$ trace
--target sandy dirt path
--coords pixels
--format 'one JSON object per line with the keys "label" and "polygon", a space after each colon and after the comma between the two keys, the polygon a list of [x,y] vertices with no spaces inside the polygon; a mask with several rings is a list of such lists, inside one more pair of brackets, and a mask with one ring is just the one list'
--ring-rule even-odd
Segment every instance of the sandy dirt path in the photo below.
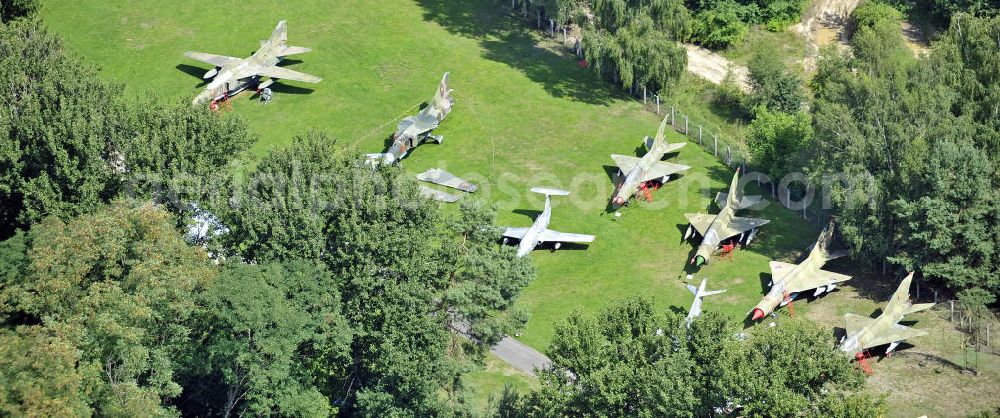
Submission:
{"label": "sandy dirt path", "polygon": [[750,88],[748,82],[748,71],[746,67],[740,66],[732,63],[724,57],[709,50],[692,45],[685,44],[688,60],[687,70],[692,73],[715,84],[721,84],[730,70],[733,71],[737,85],[745,92],[749,92]]}

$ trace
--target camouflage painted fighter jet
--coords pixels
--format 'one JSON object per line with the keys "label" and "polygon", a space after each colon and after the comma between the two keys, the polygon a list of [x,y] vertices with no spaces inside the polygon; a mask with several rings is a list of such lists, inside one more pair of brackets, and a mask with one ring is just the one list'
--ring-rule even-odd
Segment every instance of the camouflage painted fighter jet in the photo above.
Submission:
{"label": "camouflage painted fighter jet", "polygon": [[702,299],[703,297],[717,294],[725,292],[727,290],[706,291],[707,279],[703,279],[699,287],[697,288],[690,284],[687,285],[688,290],[694,294],[694,300],[688,313],[686,319],[689,326],[693,319],[701,315],[702,311]]}
{"label": "camouflage painted fighter jet", "polygon": [[[312,51],[308,48],[287,45],[287,24],[283,19],[277,25],[269,39],[260,41],[260,48],[247,59],[189,51],[183,54],[189,58],[214,65],[213,69],[206,72],[203,78],[212,80],[206,87],[204,91],[193,100],[194,105],[210,102],[237,94],[242,91],[251,88],[259,91],[269,86],[276,80],[281,79],[315,83],[322,82],[322,78],[276,66],[287,56]],[[261,77],[269,77],[267,81],[261,82]]]}
{"label": "camouflage painted fighter jet", "polygon": [[769,263],[772,277],[771,287],[769,291],[752,310],[752,319],[756,321],[771,313],[780,306],[784,306],[796,298],[799,293],[811,289],[816,289],[812,296],[818,296],[823,293],[832,291],[838,283],[849,280],[851,276],[820,270],[826,262],[846,255],[846,251],[831,252],[833,236],[833,224],[831,223],[820,235],[807,256],[802,262],[796,265],[773,260]]}
{"label": "camouflage painted fighter jet", "polygon": [[393,143],[385,153],[379,154],[369,154],[368,158],[373,161],[380,161],[387,164],[393,164],[405,157],[411,149],[430,139],[439,144],[443,141],[443,136],[430,134],[450,112],[454,101],[449,94],[453,91],[448,86],[448,72],[443,75],[436,92],[428,105],[422,109],[417,115],[404,118],[398,125],[396,132],[392,135]]}
{"label": "camouflage painted fighter jet", "polygon": [[642,158],[615,154],[610,155],[619,169],[622,180],[617,184],[614,194],[611,199],[611,208],[616,209],[624,205],[639,192],[640,185],[647,182],[656,181],[665,182],[671,175],[691,168],[688,166],[661,161],[664,155],[676,151],[687,144],[686,142],[670,144],[666,142],[664,133],[667,120],[665,116],[659,127],[655,139],[646,138],[644,143],[648,151]]}
{"label": "camouflage painted fighter jet", "polygon": [[900,342],[904,340],[926,335],[926,331],[918,330],[898,324],[906,315],[921,311],[932,307],[935,303],[913,304],[909,297],[909,289],[913,275],[912,271],[904,278],[878,318],[871,318],[849,313],[845,315],[846,328],[846,335],[841,342],[840,350],[848,355],[861,356],[863,351],[869,348],[887,344],[886,355],[890,355]]}
{"label": "camouflage painted fighter jet", "polygon": [[562,242],[583,243],[590,243],[596,238],[591,235],[558,232],[547,228],[551,217],[551,195],[563,196],[568,195],[569,191],[549,188],[536,187],[529,189],[533,192],[543,194],[546,196],[544,211],[538,216],[529,228],[519,228],[507,227],[503,234],[505,244],[510,238],[519,240],[517,256],[522,257],[526,255],[542,242],[555,242],[555,249],[560,248]]}
{"label": "camouflage painted fighter jet", "polygon": [[756,204],[761,200],[761,196],[744,196],[738,188],[739,168],[735,173],[728,193],[719,193],[715,199],[721,209],[719,214],[715,215],[705,214],[684,214],[690,223],[682,239],[687,239],[696,233],[702,237],[701,242],[694,257],[689,262],[698,266],[708,263],[710,257],[724,241],[732,237],[738,237],[734,242],[746,245],[753,239],[759,227],[771,221],[764,219],[740,217],[734,216],[737,210],[748,208]]}

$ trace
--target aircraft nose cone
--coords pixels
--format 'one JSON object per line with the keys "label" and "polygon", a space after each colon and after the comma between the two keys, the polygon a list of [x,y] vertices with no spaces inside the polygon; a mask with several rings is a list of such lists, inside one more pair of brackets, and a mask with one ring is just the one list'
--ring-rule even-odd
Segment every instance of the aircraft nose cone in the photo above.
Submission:
{"label": "aircraft nose cone", "polygon": [[762,310],[758,308],[754,308],[752,318],[753,322],[763,318],[765,314]]}
{"label": "aircraft nose cone", "polygon": [[613,198],[612,202],[615,207],[620,207],[624,205],[624,198],[620,196],[617,196]]}
{"label": "aircraft nose cone", "polygon": [[700,266],[706,263],[706,259],[702,256],[700,255],[695,256],[695,257],[693,261],[695,266]]}

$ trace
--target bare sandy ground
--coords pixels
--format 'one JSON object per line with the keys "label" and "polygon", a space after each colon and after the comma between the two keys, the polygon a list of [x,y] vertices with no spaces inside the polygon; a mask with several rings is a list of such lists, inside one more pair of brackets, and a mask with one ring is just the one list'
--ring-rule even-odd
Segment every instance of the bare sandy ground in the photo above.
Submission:
{"label": "bare sandy ground", "polygon": [[729,72],[732,71],[737,85],[745,92],[749,92],[748,75],[748,71],[746,67],[734,64],[724,57],[709,50],[692,45],[685,44],[688,60],[687,70],[692,73],[715,84],[721,84]]}

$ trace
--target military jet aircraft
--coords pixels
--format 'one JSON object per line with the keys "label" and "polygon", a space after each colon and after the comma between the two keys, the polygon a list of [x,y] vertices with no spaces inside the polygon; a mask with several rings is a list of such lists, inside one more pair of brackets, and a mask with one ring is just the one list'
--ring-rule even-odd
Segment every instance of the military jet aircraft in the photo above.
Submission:
{"label": "military jet aircraft", "polygon": [[688,313],[686,319],[689,326],[693,319],[701,315],[702,311],[702,299],[703,297],[717,294],[725,292],[727,290],[706,291],[707,279],[703,279],[699,287],[697,288],[690,284],[687,285],[688,290],[694,294],[694,300]]}
{"label": "military jet aircraft", "polygon": [[373,161],[381,161],[387,164],[392,164],[404,158],[411,149],[430,139],[440,144],[443,140],[443,135],[432,135],[431,131],[436,128],[452,109],[453,101],[450,95],[452,90],[448,86],[448,71],[443,75],[436,92],[428,105],[422,109],[417,115],[404,118],[398,125],[396,131],[392,137],[393,143],[385,153],[379,154],[369,154],[368,158]]}
{"label": "military jet aircraft", "polygon": [[841,341],[840,350],[848,355],[860,356],[863,351],[871,347],[887,344],[886,355],[890,355],[900,342],[904,340],[925,335],[926,331],[918,330],[898,324],[906,315],[921,311],[932,307],[935,303],[913,304],[909,297],[909,289],[913,275],[912,271],[904,278],[878,318],[871,318],[849,313],[845,315],[846,329],[847,334]]}
{"label": "military jet aircraft", "polygon": [[[314,83],[321,82],[321,78],[277,66],[286,56],[312,51],[308,48],[287,45],[287,25],[283,19],[277,25],[269,39],[260,41],[260,48],[247,59],[189,51],[183,54],[189,58],[207,63],[216,67],[206,72],[203,78],[212,80],[200,94],[192,102],[196,105],[232,96],[248,88],[253,88],[259,91],[269,86],[277,79],[283,79]],[[267,81],[261,82],[261,77],[270,77]]]}
{"label": "military jet aircraft", "polygon": [[848,280],[851,276],[820,270],[826,262],[846,255],[846,251],[831,252],[833,236],[833,224],[831,223],[820,235],[807,256],[802,262],[796,265],[773,260],[769,263],[772,277],[771,287],[769,291],[752,310],[752,320],[757,321],[781,306],[784,306],[796,298],[799,293],[811,289],[816,289],[813,295],[818,296],[823,293],[832,291],[838,283]]}
{"label": "military jet aircraft", "polygon": [[509,238],[519,240],[517,256],[522,257],[526,255],[542,242],[555,242],[555,249],[560,248],[562,242],[583,243],[591,243],[595,237],[591,235],[558,232],[547,228],[551,217],[551,205],[550,196],[554,195],[561,196],[569,195],[569,191],[540,187],[536,187],[529,189],[533,192],[546,195],[545,206],[543,211],[528,228],[519,228],[507,227],[503,234],[505,244]]}
{"label": "military jet aircraft", "polygon": [[715,199],[721,209],[718,215],[685,213],[685,217],[689,220],[690,224],[684,235],[685,240],[697,233],[703,237],[694,257],[689,262],[698,266],[706,264],[711,256],[723,241],[731,237],[738,236],[735,242],[747,245],[753,239],[759,227],[771,221],[764,219],[740,217],[735,216],[735,211],[750,207],[756,204],[761,200],[761,196],[744,196],[738,188],[739,168],[735,173],[728,193],[719,193]]}
{"label": "military jet aircraft", "polygon": [[655,139],[646,138],[644,143],[648,151],[642,158],[615,154],[610,155],[624,176],[617,185],[611,201],[612,208],[616,209],[624,205],[638,193],[641,184],[656,180],[664,182],[673,174],[689,169],[689,166],[660,161],[665,154],[676,151],[687,144],[686,142],[670,144],[666,142],[664,134],[667,121],[665,116],[659,127]]}

